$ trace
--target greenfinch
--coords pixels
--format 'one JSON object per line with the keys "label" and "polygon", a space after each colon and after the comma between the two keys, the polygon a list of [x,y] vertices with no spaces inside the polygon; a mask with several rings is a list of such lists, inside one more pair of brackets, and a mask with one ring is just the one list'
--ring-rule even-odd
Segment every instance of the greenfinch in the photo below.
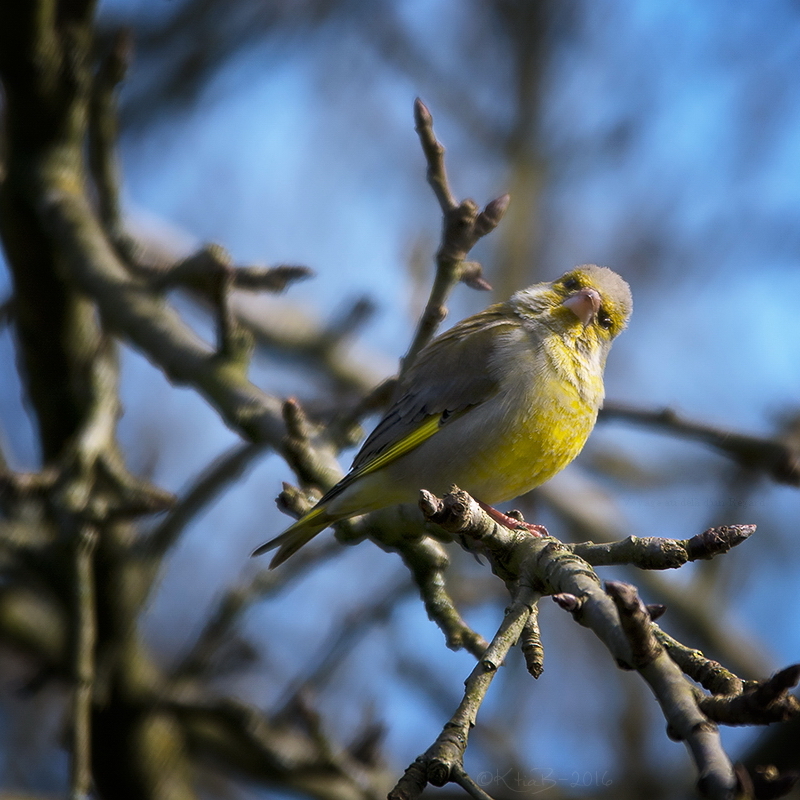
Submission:
{"label": "greenfinch", "polygon": [[507,302],[496,304],[460,322],[425,346],[399,383],[395,402],[363,444],[349,472],[312,509],[280,535],[256,549],[253,556],[277,548],[271,569],[282,563],[318,533],[337,521],[394,504],[416,501],[422,488],[441,495],[454,483],[484,503],[500,503],[525,493],[554,476],[579,454],[593,428],[604,398],[603,371],[612,340],[625,328],[633,308],[629,284],[608,268],[583,264],[550,283],[540,283],[515,293]]}

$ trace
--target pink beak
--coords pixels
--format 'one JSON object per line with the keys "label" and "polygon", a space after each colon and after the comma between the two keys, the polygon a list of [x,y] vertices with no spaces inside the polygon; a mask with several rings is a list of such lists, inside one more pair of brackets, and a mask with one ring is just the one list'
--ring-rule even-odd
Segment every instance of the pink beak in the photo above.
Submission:
{"label": "pink beak", "polygon": [[598,292],[592,288],[586,287],[573,294],[563,301],[563,306],[567,307],[575,314],[585,327],[592,322],[600,308],[601,304],[601,298]]}

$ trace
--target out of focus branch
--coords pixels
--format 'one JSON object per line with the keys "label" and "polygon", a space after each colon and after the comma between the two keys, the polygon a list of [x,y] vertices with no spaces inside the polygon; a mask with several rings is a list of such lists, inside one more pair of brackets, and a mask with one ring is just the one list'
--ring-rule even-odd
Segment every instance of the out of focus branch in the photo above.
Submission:
{"label": "out of focus branch", "polygon": [[227,642],[232,639],[240,619],[254,604],[274,595],[301,576],[306,576],[314,566],[334,557],[341,549],[341,544],[331,539],[319,548],[303,548],[280,570],[261,569],[250,578],[243,580],[241,584],[228,589],[208,616],[202,630],[190,650],[172,674],[174,679],[188,678],[214,674],[220,671],[215,663],[215,658]]}
{"label": "out of focus branch", "polygon": [[347,312],[327,322],[322,322],[312,310],[301,304],[279,304],[271,298],[254,292],[279,293],[293,282],[304,279],[312,273],[307,267],[295,265],[279,265],[272,267],[235,265],[227,252],[217,244],[209,244],[185,258],[177,258],[170,249],[137,233],[135,258],[130,259],[129,266],[135,275],[155,290],[181,289],[220,320],[220,289],[230,293],[223,300],[228,304],[225,313],[234,314],[237,323],[251,333],[259,346],[283,361],[287,359],[320,373],[332,382],[337,391],[362,396],[371,391],[394,368],[387,357],[381,365],[381,355],[376,352],[353,352],[348,342],[357,325],[365,321],[368,302],[356,301]]}
{"label": "out of focus branch", "polygon": [[146,287],[130,277],[103,235],[84,197],[65,188],[44,190],[36,198],[53,234],[61,241],[64,250],[65,262],[77,284],[96,301],[105,322],[137,347],[175,383],[192,385],[217,409],[227,424],[253,441],[280,446],[284,431],[280,402],[261,391],[247,380],[245,365],[219,356],[203,345],[177,315]]}
{"label": "out of focus branch", "polygon": [[256,709],[233,700],[213,700],[191,697],[173,697],[163,701],[164,708],[176,714],[183,723],[194,748],[215,758],[221,757],[240,773],[258,781],[277,782],[288,789],[324,800],[377,800],[384,793],[388,777],[381,765],[368,765],[358,762],[347,752],[338,751],[319,730],[302,731],[309,727],[308,720],[272,720]]}
{"label": "out of focus branch", "polygon": [[[251,331],[260,346],[283,359],[289,358],[319,372],[331,381],[337,390],[361,396],[368,395],[394,367],[387,358],[384,364],[375,365],[381,360],[375,352],[351,353],[351,348],[341,346],[342,342],[331,344],[330,335],[332,326],[323,322],[301,307],[277,307],[273,304],[268,305],[259,299],[239,292],[232,299],[234,309],[241,324]],[[353,419],[359,419],[363,414],[375,409],[376,405],[365,402],[363,408],[350,414]],[[379,405],[388,402],[387,395],[379,398]]]}
{"label": "out of focus branch", "polygon": [[129,258],[133,257],[134,243],[126,233],[120,209],[119,193],[121,184],[119,166],[116,154],[118,130],[117,90],[127,71],[131,60],[133,44],[131,31],[123,28],[114,35],[108,52],[101,61],[94,78],[89,107],[88,144],[88,162],[97,193],[99,218],[121,257]]}
{"label": "out of focus branch", "polygon": [[229,254],[220,245],[210,244],[203,247],[196,253],[166,268],[144,271],[141,264],[138,271],[146,277],[153,288],[160,291],[179,287],[188,289],[215,303],[218,299],[220,281],[229,278],[231,290],[281,292],[291,283],[311,276],[312,272],[309,268],[297,265],[281,265],[274,267],[245,266],[235,267]]}
{"label": "out of focus branch", "polygon": [[757,437],[733,432],[720,428],[684,419],[671,409],[656,410],[638,409],[618,404],[608,403],[601,412],[601,418],[626,420],[658,429],[664,432],[703,442],[726,454],[747,469],[764,473],[779,482],[800,487],[800,436],[793,436],[787,441]]}
{"label": "out of focus branch", "polygon": [[70,800],[86,800],[90,795],[92,787],[92,775],[91,724],[95,674],[95,654],[97,638],[97,616],[94,574],[94,553],[98,538],[98,531],[91,525],[79,525],[75,532],[73,585],[74,599],[72,737],[71,749],[72,757],[71,767]]}
{"label": "out of focus branch", "polygon": [[0,331],[13,320],[14,306],[13,296],[10,296],[1,302],[0,303]]}
{"label": "out of focus branch", "polygon": [[169,513],[165,520],[143,541],[139,547],[147,557],[160,560],[194,518],[228,486],[240,477],[256,457],[264,451],[264,445],[256,443],[238,444],[219,457],[200,474],[190,488]]}
{"label": "out of focus branch", "polygon": [[383,591],[382,595],[372,599],[370,603],[344,616],[325,643],[320,646],[318,655],[311,659],[311,668],[306,674],[295,681],[295,688],[292,694],[309,689],[317,694],[332,677],[340,663],[351,653],[355,645],[373,626],[385,624],[402,600],[414,591],[414,584],[407,578]]}

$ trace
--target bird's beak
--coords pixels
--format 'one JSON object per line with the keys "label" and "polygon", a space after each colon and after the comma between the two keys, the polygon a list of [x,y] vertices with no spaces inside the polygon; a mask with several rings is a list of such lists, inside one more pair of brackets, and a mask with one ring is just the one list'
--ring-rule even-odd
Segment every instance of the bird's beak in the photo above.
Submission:
{"label": "bird's beak", "polygon": [[575,314],[585,327],[589,325],[594,319],[601,306],[601,298],[598,292],[594,288],[586,287],[571,295],[563,301],[562,305],[568,308]]}

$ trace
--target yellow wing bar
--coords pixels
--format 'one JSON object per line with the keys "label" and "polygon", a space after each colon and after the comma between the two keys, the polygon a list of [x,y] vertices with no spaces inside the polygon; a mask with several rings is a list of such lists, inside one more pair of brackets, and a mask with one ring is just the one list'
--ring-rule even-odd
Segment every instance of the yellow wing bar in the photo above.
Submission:
{"label": "yellow wing bar", "polygon": [[414,449],[435,435],[444,424],[452,421],[467,412],[468,408],[452,414],[447,412],[429,417],[404,437],[391,445],[377,455],[361,467],[349,473],[325,495],[320,500],[318,508],[362,477],[376,472]]}
{"label": "yellow wing bar", "polygon": [[348,482],[376,471],[389,464],[417,447],[437,433],[443,422],[442,415],[437,415],[426,420],[404,437],[391,445],[368,462],[348,476]]}

